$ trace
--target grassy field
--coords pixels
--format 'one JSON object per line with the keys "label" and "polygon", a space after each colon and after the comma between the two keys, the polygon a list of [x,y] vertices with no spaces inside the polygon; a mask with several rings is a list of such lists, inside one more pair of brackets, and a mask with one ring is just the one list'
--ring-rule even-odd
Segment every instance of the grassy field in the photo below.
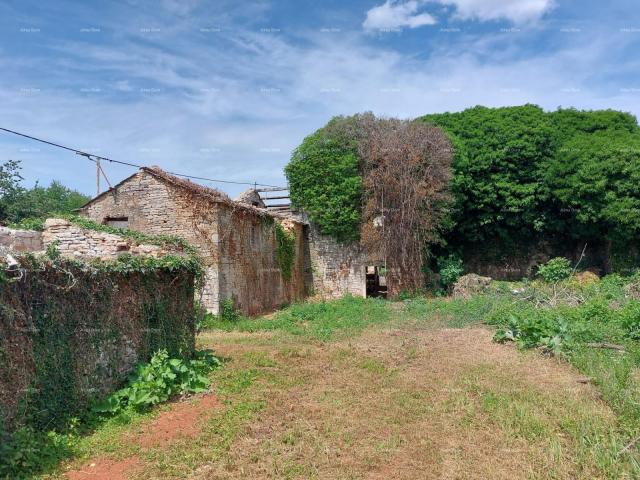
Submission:
{"label": "grassy field", "polygon": [[[347,297],[338,301],[294,305],[267,317],[229,321],[210,318],[197,338],[200,348],[213,348],[225,364],[212,374],[213,393],[165,405],[148,414],[114,418],[92,433],[75,439],[69,459],[44,478],[385,478],[518,479],[637,478],[640,473],[635,439],[640,435],[638,412],[639,351],[636,337],[634,280],[611,277],[585,286],[573,281],[553,286],[537,283],[495,284],[489,292],[466,300],[418,298],[395,302]],[[612,343],[617,348],[598,348]]]}

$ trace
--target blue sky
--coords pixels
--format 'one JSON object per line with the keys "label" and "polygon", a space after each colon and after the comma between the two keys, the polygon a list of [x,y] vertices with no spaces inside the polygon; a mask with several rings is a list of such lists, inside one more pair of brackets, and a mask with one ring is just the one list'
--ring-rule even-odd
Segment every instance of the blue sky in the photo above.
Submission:
{"label": "blue sky", "polygon": [[[218,1],[182,0],[84,2],[19,0],[0,2],[0,125],[108,157],[206,177],[281,185],[285,180],[281,170],[300,141],[335,115],[369,111],[382,115],[410,118],[432,112],[453,111],[479,104],[493,106],[535,103],[543,107],[612,108],[640,114],[640,3],[636,0],[545,0],[331,1]],[[0,161],[22,160],[27,184],[56,180],[89,194],[95,190],[94,166],[70,153],[0,134]],[[136,170],[107,163],[105,170],[114,183]],[[211,183],[234,196],[245,187]]]}

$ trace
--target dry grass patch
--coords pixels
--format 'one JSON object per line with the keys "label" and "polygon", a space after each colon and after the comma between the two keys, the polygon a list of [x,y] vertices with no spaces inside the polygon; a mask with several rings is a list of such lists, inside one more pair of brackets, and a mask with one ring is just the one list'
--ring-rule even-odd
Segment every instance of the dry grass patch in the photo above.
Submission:
{"label": "dry grass patch", "polygon": [[310,341],[268,346],[258,337],[256,345],[244,344],[218,345],[218,350],[246,367],[261,364],[263,379],[247,391],[250,398],[263,400],[265,406],[240,428],[226,451],[215,461],[196,467],[191,478],[431,478],[435,479],[510,478],[618,478],[622,471],[611,465],[610,455],[597,452],[616,426],[614,418],[593,387],[576,382],[578,375],[563,362],[518,352],[491,342],[491,333],[483,328],[430,330],[405,328],[370,331],[358,338],[331,344],[320,344]]}

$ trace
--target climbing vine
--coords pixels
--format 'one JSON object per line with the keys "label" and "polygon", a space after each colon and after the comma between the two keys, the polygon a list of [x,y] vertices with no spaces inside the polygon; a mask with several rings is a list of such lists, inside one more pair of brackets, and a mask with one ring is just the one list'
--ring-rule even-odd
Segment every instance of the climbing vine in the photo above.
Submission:
{"label": "climbing vine", "polygon": [[86,263],[53,255],[26,254],[13,256],[10,263],[0,263],[0,350],[6,360],[0,368],[0,408],[8,423],[6,427],[26,425],[37,429],[61,424],[121,382],[128,366],[149,358],[152,353],[165,348],[172,357],[189,358],[194,348],[195,319],[193,307],[194,277],[201,269],[199,262],[192,256],[138,257],[125,254],[114,260],[105,261],[96,259]]}
{"label": "climbing vine", "polygon": [[281,224],[276,222],[275,225],[275,230],[277,245],[277,252],[276,250],[277,261],[284,279],[289,280],[291,279],[295,257],[295,233],[291,231],[287,231]]}

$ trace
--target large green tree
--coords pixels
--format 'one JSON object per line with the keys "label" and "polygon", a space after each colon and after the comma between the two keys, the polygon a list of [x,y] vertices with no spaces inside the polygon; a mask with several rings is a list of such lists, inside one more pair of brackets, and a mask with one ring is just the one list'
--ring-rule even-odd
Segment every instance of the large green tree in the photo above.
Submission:
{"label": "large green tree", "polygon": [[300,146],[294,151],[290,161],[285,170],[289,183],[291,200],[295,205],[302,206],[313,221],[320,226],[321,231],[342,241],[350,241],[358,239],[362,205],[363,185],[359,164],[356,119],[352,117],[335,117],[324,127],[305,138]]}
{"label": "large green tree", "polygon": [[516,243],[531,236],[532,232],[544,230],[546,220],[543,205],[548,194],[542,179],[545,164],[553,156],[554,146],[551,125],[544,111],[534,104],[518,107],[492,108],[478,106],[461,112],[426,115],[420,119],[441,127],[450,135],[455,151],[453,164],[454,174],[452,189],[456,201],[452,220],[454,225],[450,236],[453,243],[473,243],[497,239],[503,242]]}
{"label": "large green tree", "polygon": [[548,167],[545,180],[552,194],[552,199],[556,206],[559,218],[563,220],[559,227],[565,232],[574,237],[588,239],[605,239],[609,246],[614,242],[627,242],[637,238],[640,233],[640,135],[636,127],[636,132],[630,132],[626,129],[608,130],[601,130],[594,133],[579,133],[562,144],[553,160]]}

